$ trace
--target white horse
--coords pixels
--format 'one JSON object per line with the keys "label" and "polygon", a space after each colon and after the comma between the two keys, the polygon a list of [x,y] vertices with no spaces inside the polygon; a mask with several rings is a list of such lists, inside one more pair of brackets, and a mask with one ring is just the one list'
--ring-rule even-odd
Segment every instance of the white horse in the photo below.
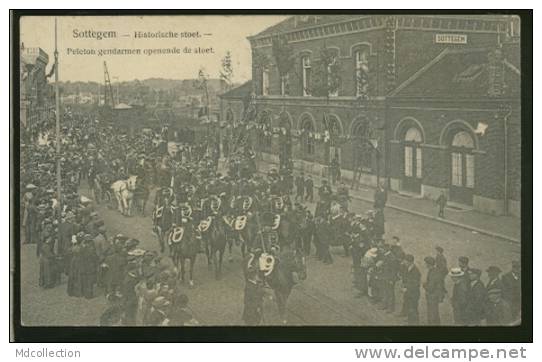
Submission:
{"label": "white horse", "polygon": [[119,212],[126,216],[131,216],[131,208],[133,197],[133,192],[136,188],[137,176],[131,176],[126,180],[119,180],[114,182],[111,186],[111,188],[116,198]]}

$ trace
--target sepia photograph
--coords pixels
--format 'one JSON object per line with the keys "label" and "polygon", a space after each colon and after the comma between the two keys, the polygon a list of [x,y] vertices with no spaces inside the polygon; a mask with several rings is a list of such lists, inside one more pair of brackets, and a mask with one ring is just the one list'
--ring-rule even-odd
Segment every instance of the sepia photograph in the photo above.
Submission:
{"label": "sepia photograph", "polygon": [[16,118],[11,121],[18,135],[10,147],[17,153],[12,188],[16,224],[11,243],[13,276],[18,324],[23,327],[181,327],[350,326],[513,327],[522,325],[522,251],[533,242],[522,237],[522,168],[522,139],[522,98],[521,17],[512,13],[466,13],[352,12],[323,14],[242,14],[105,15],[31,15],[18,17],[16,67]]}

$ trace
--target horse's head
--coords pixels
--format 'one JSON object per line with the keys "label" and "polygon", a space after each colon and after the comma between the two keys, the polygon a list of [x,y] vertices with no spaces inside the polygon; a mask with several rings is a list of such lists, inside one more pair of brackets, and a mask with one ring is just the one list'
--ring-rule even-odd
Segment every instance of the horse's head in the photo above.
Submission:
{"label": "horse's head", "polygon": [[137,176],[130,176],[126,181],[127,186],[130,191],[134,191],[136,189],[137,183]]}

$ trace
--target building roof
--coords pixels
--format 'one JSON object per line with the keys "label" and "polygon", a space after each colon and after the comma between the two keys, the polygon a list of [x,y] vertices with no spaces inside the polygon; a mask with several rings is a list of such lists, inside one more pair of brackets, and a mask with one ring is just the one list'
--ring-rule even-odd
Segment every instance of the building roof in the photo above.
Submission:
{"label": "building roof", "polygon": [[[490,98],[491,76],[489,60],[491,49],[484,48],[474,49],[453,49],[447,48],[415,73],[388,95],[392,97],[454,98]],[[520,97],[520,71],[503,57],[502,62],[504,73],[504,97]]]}
{"label": "building roof", "polygon": [[[248,38],[264,37],[270,35],[296,30],[327,24],[349,20],[362,17],[362,15],[307,15],[303,16],[295,15],[297,16],[292,16],[274,25],[269,27],[257,34]],[[306,17],[308,19],[302,19],[302,17]]]}
{"label": "building roof", "polygon": [[[284,20],[263,30],[259,33],[248,37],[249,39],[260,38],[272,35],[277,34],[314,27],[335,23],[339,23],[361,18],[383,16],[382,14],[363,14],[324,15],[297,15],[291,16]],[[515,16],[500,14],[489,14],[473,14],[469,15],[465,14],[447,14],[421,15],[405,14],[409,17],[419,17],[446,18],[474,19],[483,20],[502,20],[506,21]],[[402,14],[397,14],[393,16],[399,16]]]}
{"label": "building roof", "polygon": [[252,80],[250,80],[241,85],[226,92],[218,96],[221,98],[244,98],[252,92]]}

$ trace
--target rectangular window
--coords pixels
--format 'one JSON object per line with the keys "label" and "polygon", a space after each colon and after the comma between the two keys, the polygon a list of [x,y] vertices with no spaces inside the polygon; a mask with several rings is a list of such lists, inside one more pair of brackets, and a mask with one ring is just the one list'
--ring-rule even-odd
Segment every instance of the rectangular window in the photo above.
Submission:
{"label": "rectangular window", "polygon": [[420,179],[422,178],[422,149],[418,147],[417,149],[416,147],[416,177]]}
{"label": "rectangular window", "polygon": [[452,185],[455,186],[463,186],[462,177],[462,161],[461,154],[453,151],[452,156]]}
{"label": "rectangular window", "polygon": [[309,96],[310,94],[310,82],[311,68],[310,59],[307,55],[302,58],[302,80],[303,92],[303,96]]}
{"label": "rectangular window", "polygon": [[267,68],[263,68],[262,71],[262,95],[267,96],[265,95],[269,95],[269,72]]}
{"label": "rectangular window", "polygon": [[474,155],[468,154],[466,154],[466,161],[465,159],[466,167],[466,179],[465,186],[469,188],[474,188]]}
{"label": "rectangular window", "polygon": [[412,165],[413,151],[411,146],[405,146],[405,176],[408,177],[412,177],[413,175]]}

